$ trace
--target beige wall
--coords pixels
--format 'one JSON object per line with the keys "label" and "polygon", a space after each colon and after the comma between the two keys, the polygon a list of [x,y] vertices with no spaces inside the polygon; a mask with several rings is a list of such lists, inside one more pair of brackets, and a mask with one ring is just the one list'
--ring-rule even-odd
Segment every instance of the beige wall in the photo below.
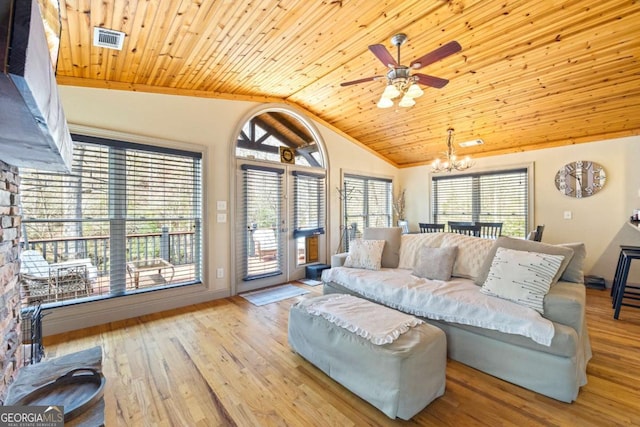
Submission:
{"label": "beige wall", "polygon": [[[229,280],[230,258],[230,223],[216,223],[215,205],[218,200],[232,201],[230,193],[231,153],[237,130],[243,120],[261,105],[254,102],[220,100],[61,86],[59,90],[68,120],[73,130],[99,129],[101,134],[133,136],[142,142],[157,140],[180,148],[202,150],[204,154],[205,224],[206,241],[205,254],[205,286],[159,292],[142,297],[136,296],[62,308],[46,318],[45,333],[50,334],[221,297],[229,296],[233,289]],[[535,162],[535,223],[546,223],[544,240],[550,243],[584,241],[588,249],[587,271],[609,278],[613,273],[619,243],[640,245],[640,232],[624,224],[633,209],[640,208],[640,173],[635,165],[640,164],[640,138],[637,137],[477,159],[476,169]],[[338,246],[340,215],[337,191],[342,171],[367,173],[394,178],[396,186],[407,188],[408,218],[415,230],[418,221],[429,218],[429,167],[425,166],[398,170],[321,123],[313,122],[324,142],[330,168],[329,181],[329,244],[326,257]],[[606,167],[608,178],[606,188],[594,197],[576,201],[561,195],[552,183],[555,173],[565,162],[580,159],[597,161]],[[213,273],[217,267],[225,267],[225,278],[217,279]],[[573,211],[573,220],[563,220],[564,210]]]}
{"label": "beige wall", "polygon": [[[546,224],[543,241],[551,243],[583,241],[587,248],[586,272],[611,279],[614,273],[620,244],[631,244],[640,245],[640,230],[635,230],[626,224],[633,210],[640,208],[640,136],[611,140],[476,159],[474,169],[493,168],[534,162],[534,224]],[[554,178],[556,173],[565,163],[576,160],[590,160],[602,164],[607,172],[607,181],[603,190],[592,197],[581,199],[571,198],[563,195],[555,189]],[[430,166],[422,166],[400,170],[399,183],[407,189],[408,203],[408,218],[413,229],[417,229],[417,222],[430,220]],[[634,267],[633,281],[640,281],[640,270],[640,265]],[[563,215],[566,210],[572,212],[572,220],[566,220]]]}
{"label": "beige wall", "polygon": [[[45,333],[49,334],[117,319],[230,295],[233,288],[230,282],[231,256],[230,223],[216,223],[216,201],[225,200],[231,204],[230,179],[234,142],[242,122],[262,105],[254,102],[234,101],[63,86],[59,89],[65,112],[72,131],[108,137],[117,137],[138,142],[156,143],[175,146],[179,148],[203,151],[205,214],[205,286],[199,289],[160,292],[144,298],[128,297],[125,303],[120,299],[63,308],[47,318]],[[328,260],[333,248],[337,247],[339,238],[340,210],[336,189],[340,184],[341,170],[346,170],[395,177],[397,169],[320,123],[313,122],[323,140],[330,167],[328,184],[329,194],[329,222],[328,227],[330,242],[326,255]],[[225,268],[225,278],[216,279],[215,270],[218,266]]]}

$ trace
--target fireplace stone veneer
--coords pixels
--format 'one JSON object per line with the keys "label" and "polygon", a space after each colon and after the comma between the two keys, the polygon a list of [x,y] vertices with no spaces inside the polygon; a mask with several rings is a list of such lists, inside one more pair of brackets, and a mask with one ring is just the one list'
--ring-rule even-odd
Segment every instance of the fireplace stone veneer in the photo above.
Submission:
{"label": "fireplace stone veneer", "polygon": [[20,330],[20,296],[19,273],[20,268],[19,255],[19,246],[21,219],[19,203],[19,169],[0,161],[0,332],[2,336],[0,340],[0,370],[2,374],[2,382],[0,382],[0,404],[3,404],[7,393],[8,387],[14,380],[23,364],[23,360]]}

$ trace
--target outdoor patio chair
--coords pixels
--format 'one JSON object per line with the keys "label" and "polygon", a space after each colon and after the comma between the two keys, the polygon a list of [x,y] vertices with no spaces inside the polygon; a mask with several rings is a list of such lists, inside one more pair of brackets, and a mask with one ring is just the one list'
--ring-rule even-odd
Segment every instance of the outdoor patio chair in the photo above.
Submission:
{"label": "outdoor patio chair", "polygon": [[93,266],[90,259],[71,260],[59,263],[49,264],[39,251],[33,250],[24,250],[20,256],[21,262],[20,275],[27,303],[38,301],[44,303],[87,296],[92,293],[92,283],[96,280],[98,273],[97,268]]}
{"label": "outdoor patio chair", "polygon": [[256,229],[253,233],[253,238],[257,255],[261,259],[275,259],[278,251],[278,242],[276,238],[275,230],[270,228],[263,229]]}

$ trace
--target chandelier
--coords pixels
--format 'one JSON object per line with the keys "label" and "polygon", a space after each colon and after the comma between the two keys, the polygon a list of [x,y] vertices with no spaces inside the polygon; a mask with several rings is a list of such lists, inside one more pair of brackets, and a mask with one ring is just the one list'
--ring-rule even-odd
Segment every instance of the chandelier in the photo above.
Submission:
{"label": "chandelier", "polygon": [[454,170],[460,171],[465,170],[473,166],[472,160],[468,156],[461,160],[458,160],[453,149],[452,142],[453,137],[452,136],[454,129],[450,128],[446,131],[448,132],[447,143],[447,151],[443,153],[446,157],[443,161],[436,159],[432,164],[432,172],[450,172]]}

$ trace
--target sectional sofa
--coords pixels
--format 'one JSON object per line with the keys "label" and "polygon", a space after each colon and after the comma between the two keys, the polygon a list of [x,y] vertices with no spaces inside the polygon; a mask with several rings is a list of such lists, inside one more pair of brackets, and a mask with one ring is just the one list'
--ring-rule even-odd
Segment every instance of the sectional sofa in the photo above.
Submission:
{"label": "sectional sofa", "polygon": [[[492,240],[450,233],[400,234],[400,228],[366,228],[362,240],[353,244],[351,252],[332,256],[332,268],[324,271],[322,275],[324,293],[349,293],[415,315],[442,329],[446,333],[448,357],[499,378],[561,401],[572,402],[577,398],[580,387],[587,383],[586,366],[592,355],[585,318],[585,293],[583,267],[586,252],[583,244],[554,245],[506,237]],[[538,288],[540,275],[549,284]],[[532,283],[535,290],[527,288]]]}

